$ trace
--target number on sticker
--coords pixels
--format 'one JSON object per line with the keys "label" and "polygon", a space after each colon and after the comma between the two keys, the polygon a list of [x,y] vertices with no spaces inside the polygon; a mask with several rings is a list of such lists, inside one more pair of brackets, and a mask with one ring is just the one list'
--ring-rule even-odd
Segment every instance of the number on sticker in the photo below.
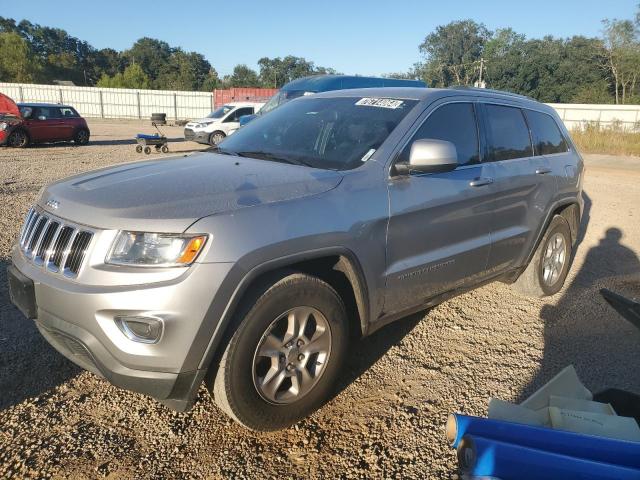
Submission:
{"label": "number on sticker", "polygon": [[357,101],[355,105],[362,106],[370,106],[374,107],[394,109],[398,108],[403,105],[403,100],[384,98],[376,98],[366,97]]}

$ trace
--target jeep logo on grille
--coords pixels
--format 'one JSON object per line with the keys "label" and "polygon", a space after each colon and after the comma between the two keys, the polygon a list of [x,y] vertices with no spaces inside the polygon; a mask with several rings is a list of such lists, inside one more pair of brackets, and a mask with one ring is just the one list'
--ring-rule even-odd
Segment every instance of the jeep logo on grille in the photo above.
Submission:
{"label": "jeep logo on grille", "polygon": [[49,199],[46,203],[47,206],[53,209],[58,209],[59,205],[59,203],[58,201],[53,199]]}

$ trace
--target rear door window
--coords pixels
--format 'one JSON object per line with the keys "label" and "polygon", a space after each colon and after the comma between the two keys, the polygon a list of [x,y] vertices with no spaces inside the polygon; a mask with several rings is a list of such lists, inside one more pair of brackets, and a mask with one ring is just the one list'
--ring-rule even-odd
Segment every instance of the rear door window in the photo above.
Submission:
{"label": "rear door window", "polygon": [[79,116],[75,110],[69,107],[61,107],[60,110],[62,118],[75,118]]}
{"label": "rear door window", "polygon": [[547,155],[566,152],[569,149],[567,143],[553,117],[547,114],[530,110],[524,110],[532,133],[535,155]]}
{"label": "rear door window", "polygon": [[522,112],[519,108],[499,105],[485,104],[487,131],[487,161],[499,161],[533,156],[533,151],[528,127]]}
{"label": "rear door window", "polygon": [[408,162],[411,146],[415,140],[424,139],[442,140],[453,143],[456,147],[459,165],[479,163],[479,153],[478,132],[474,107],[472,103],[451,103],[439,107],[427,118],[414,135],[412,139],[403,151],[399,161]]}

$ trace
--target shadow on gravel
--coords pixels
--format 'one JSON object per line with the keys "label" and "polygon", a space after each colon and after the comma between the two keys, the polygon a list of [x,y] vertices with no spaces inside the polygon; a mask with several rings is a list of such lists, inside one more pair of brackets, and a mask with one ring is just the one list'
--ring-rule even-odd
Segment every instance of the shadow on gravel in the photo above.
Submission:
{"label": "shadow on gravel", "polygon": [[[539,370],[534,378],[522,392],[519,401],[523,400],[549,380],[567,365],[573,364],[579,376],[586,386],[595,393],[608,387],[616,387],[640,392],[640,332],[625,322],[614,310],[609,307],[599,293],[600,288],[630,275],[640,274],[640,262],[637,253],[624,245],[624,232],[617,228],[609,228],[597,246],[590,249],[580,270],[570,283],[561,292],[562,296],[556,305],[548,304],[541,309],[541,317],[544,322],[544,353]],[[589,215],[590,199],[585,195],[585,208],[579,241],[583,239]]]}
{"label": "shadow on gravel", "polygon": [[351,350],[346,367],[339,378],[332,398],[338,395],[352,383],[356,381],[360,376],[368,370],[381,358],[387,353],[390,348],[397,344],[417,326],[420,321],[424,318],[428,310],[424,310],[397,321],[391,323],[371,335],[357,341],[352,345]]}
{"label": "shadow on gravel", "polygon": [[6,259],[1,259],[0,264],[0,410],[3,410],[28,398],[38,396],[76,376],[81,370],[61,355],[50,346],[39,333],[33,321],[27,319],[10,303],[7,281],[6,269],[9,263]]}

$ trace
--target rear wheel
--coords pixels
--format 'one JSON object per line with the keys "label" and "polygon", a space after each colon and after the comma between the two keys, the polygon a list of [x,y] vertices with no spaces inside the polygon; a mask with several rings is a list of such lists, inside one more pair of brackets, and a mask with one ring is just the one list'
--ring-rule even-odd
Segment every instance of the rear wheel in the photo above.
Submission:
{"label": "rear wheel", "polygon": [[541,297],[553,295],[563,287],[569,269],[572,256],[572,240],[569,225],[564,217],[556,215],[552,220],[530,263],[514,285],[519,291],[530,296]]}
{"label": "rear wheel", "polygon": [[23,148],[29,145],[29,138],[25,131],[18,129],[10,134],[7,140],[7,144],[12,147],[17,148]]}
{"label": "rear wheel", "polygon": [[168,153],[169,151],[169,150],[168,146],[164,145],[161,149],[162,153]]}
{"label": "rear wheel", "polygon": [[84,145],[88,144],[90,136],[89,131],[85,129],[80,129],[75,133],[74,138],[74,142],[78,145]]}
{"label": "rear wheel", "polygon": [[144,149],[144,153],[147,154],[147,155],[151,153],[151,148],[148,146],[147,145]]}
{"label": "rear wheel", "polygon": [[143,149],[142,145],[137,145],[136,148],[136,152],[138,153],[142,153]]}
{"label": "rear wheel", "polygon": [[209,138],[209,144],[213,146],[218,145],[219,143],[223,141],[226,136],[223,132],[219,131],[216,131],[211,134]]}
{"label": "rear wheel", "polygon": [[342,300],[332,287],[318,278],[304,274],[291,274],[255,292],[255,303],[248,305],[238,319],[240,323],[225,349],[213,382],[214,401],[226,413],[247,428],[264,431],[274,430],[290,426],[320,407],[329,396],[345,359],[348,343],[347,314]]}

